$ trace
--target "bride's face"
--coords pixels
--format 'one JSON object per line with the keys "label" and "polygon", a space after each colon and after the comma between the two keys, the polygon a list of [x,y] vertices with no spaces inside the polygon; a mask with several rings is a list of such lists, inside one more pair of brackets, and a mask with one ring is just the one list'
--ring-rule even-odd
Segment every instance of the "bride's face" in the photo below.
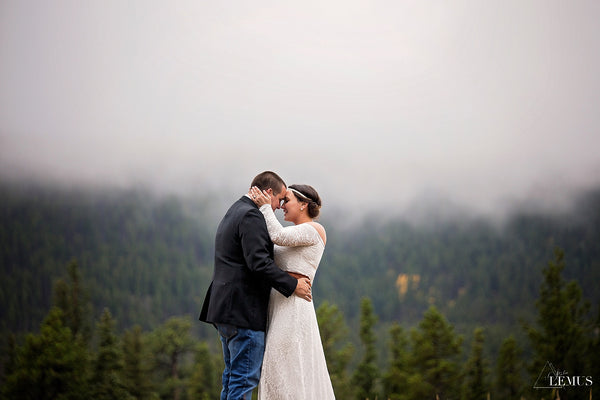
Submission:
{"label": "bride's face", "polygon": [[282,207],[281,207],[284,213],[284,220],[288,221],[293,222],[297,220],[301,213],[300,208],[305,204],[298,201],[296,197],[291,190],[288,189],[284,202]]}

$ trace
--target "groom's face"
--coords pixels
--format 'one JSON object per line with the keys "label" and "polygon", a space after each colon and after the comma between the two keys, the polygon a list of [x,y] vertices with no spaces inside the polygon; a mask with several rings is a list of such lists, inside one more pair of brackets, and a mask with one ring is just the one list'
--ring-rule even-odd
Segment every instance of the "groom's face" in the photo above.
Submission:
{"label": "groom's face", "polygon": [[[271,205],[274,212],[277,209],[281,208],[281,205],[285,199],[287,191],[287,187],[283,187],[281,191],[278,193],[271,192]],[[268,189],[271,190],[273,189]]]}

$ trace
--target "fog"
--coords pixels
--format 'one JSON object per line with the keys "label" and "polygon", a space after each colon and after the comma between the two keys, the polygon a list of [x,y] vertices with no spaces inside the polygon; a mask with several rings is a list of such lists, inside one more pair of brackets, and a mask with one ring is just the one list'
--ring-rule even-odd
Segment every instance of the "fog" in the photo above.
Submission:
{"label": "fog", "polygon": [[600,77],[600,3],[593,1],[447,1],[363,1],[249,2],[73,1],[6,1],[0,4],[0,168],[3,179],[31,179],[70,185],[147,186],[165,193],[210,194],[232,200],[245,191],[254,175],[265,169],[277,171],[288,183],[309,183],[319,191],[326,206],[337,205],[360,215],[373,210],[395,214],[445,203],[477,213],[500,213],[525,202],[552,208],[564,207],[573,194],[600,184]]}

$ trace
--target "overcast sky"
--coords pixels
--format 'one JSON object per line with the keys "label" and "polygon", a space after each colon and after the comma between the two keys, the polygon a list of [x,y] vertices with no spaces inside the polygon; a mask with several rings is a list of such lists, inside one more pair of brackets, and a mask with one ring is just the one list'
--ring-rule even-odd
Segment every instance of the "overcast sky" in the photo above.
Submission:
{"label": "overcast sky", "polygon": [[0,165],[3,176],[31,176],[76,183],[99,183],[113,185],[145,184],[176,191],[217,188],[236,197],[259,171],[272,168],[289,183],[312,183],[327,202],[343,202],[352,207],[402,208],[416,199],[440,195],[479,209],[493,209],[516,199],[553,197],[555,192],[570,193],[600,182],[600,4],[597,0],[407,1],[354,0],[282,1],[45,1],[3,0],[0,4]]}

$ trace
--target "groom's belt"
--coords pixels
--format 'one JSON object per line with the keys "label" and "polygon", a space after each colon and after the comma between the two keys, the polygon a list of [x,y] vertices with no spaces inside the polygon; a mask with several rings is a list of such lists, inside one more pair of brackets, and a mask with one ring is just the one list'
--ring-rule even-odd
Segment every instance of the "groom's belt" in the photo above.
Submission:
{"label": "groom's belt", "polygon": [[288,272],[290,271],[286,272],[291,276],[297,279],[305,278],[310,280],[310,278],[308,276],[301,274],[293,272]]}

